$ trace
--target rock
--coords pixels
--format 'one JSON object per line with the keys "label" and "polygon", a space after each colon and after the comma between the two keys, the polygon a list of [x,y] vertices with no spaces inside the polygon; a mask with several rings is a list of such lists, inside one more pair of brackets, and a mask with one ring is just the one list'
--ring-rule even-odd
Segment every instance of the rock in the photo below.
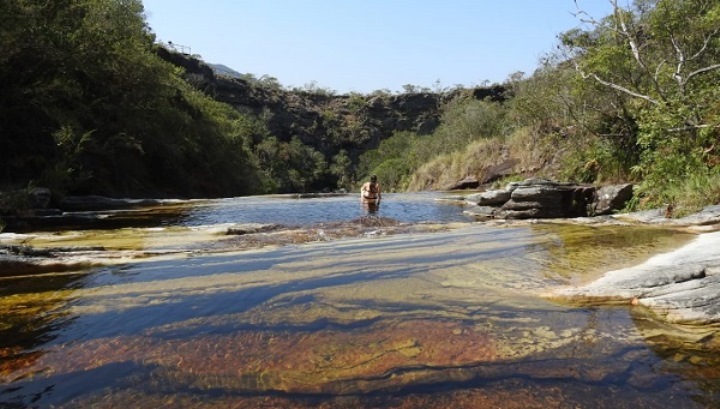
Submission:
{"label": "rock", "polygon": [[674,219],[666,219],[664,209],[658,209],[622,214],[613,215],[614,218],[627,221],[651,224],[661,224],[679,226],[710,226],[720,224],[720,205],[714,205],[706,207],[699,212],[693,214],[685,217]]}
{"label": "rock", "polygon": [[511,198],[511,192],[504,190],[492,190],[479,193],[466,197],[466,201],[472,204],[476,204],[480,206],[501,206]]}
{"label": "rock", "polygon": [[487,206],[478,206],[464,211],[463,213],[476,218],[478,220],[498,219],[502,219],[506,218],[506,212],[501,209],[497,207]]}
{"label": "rock", "polygon": [[506,190],[511,191],[511,192],[518,188],[523,187],[529,187],[550,186],[554,187],[561,186],[572,186],[572,183],[564,183],[550,180],[546,179],[536,178],[529,178],[524,181],[516,182],[512,182],[507,185]]}
{"label": "rock", "polygon": [[150,206],[156,206],[161,205],[167,202],[159,199],[140,199],[114,198],[92,195],[86,196],[70,196],[63,198],[60,202],[60,208],[66,211],[95,211],[100,210],[123,209],[135,207]]}
{"label": "rock", "polygon": [[535,218],[550,218],[583,217],[588,215],[588,211],[592,206],[595,195],[595,188],[591,186],[581,186],[570,183],[564,183],[543,179],[528,179],[521,182],[511,182],[505,190],[495,190],[469,196],[467,202],[481,206],[494,206],[499,207],[501,211],[482,211],[478,213],[494,217],[503,217],[520,219]]}
{"label": "rock", "polygon": [[[508,219],[531,219],[547,217],[547,215],[543,213],[540,209],[536,208],[524,210],[512,210],[504,211],[504,217]],[[555,217],[554,215],[549,217]]]}
{"label": "rock", "polygon": [[489,167],[483,171],[484,175],[481,182],[483,184],[488,184],[509,176],[513,175],[515,166],[520,162],[515,159],[508,159],[496,165]]}
{"label": "rock", "polygon": [[[533,201],[516,201],[512,199],[507,202],[501,207],[503,210],[516,211],[523,211],[533,209],[542,209],[545,205],[544,203]],[[558,203],[552,207],[557,207],[559,204],[559,200]]]}
{"label": "rock", "polygon": [[41,187],[36,187],[29,192],[30,198],[30,209],[45,209],[49,206],[52,196],[50,189]]}
{"label": "rock", "polygon": [[615,212],[624,208],[626,204],[633,196],[633,192],[634,186],[631,184],[623,184],[619,185],[610,185],[599,188],[596,193],[596,199],[593,205],[594,214],[599,215],[606,215]]}
{"label": "rock", "polygon": [[479,180],[475,176],[469,175],[462,180],[452,185],[448,186],[447,190],[473,189],[479,188],[480,184]]}
{"label": "rock", "polygon": [[46,208],[42,209],[33,209],[32,212],[31,216],[36,217],[60,216],[61,216],[63,212],[58,209]]}
{"label": "rock", "polygon": [[562,201],[563,196],[572,192],[575,188],[562,186],[541,186],[519,187],[511,192],[511,199],[516,202],[531,201],[542,203],[557,203]]}
{"label": "rock", "polygon": [[691,215],[678,219],[677,220],[681,223],[689,224],[706,225],[716,224],[720,223],[720,205],[714,205],[712,206],[708,206],[701,210],[701,211]]}
{"label": "rock", "polygon": [[[531,217],[546,218],[577,217],[586,216],[588,206],[593,196],[594,188],[542,180],[529,180],[512,186],[511,199],[503,205],[503,210],[518,212],[519,213],[508,213],[518,218],[527,218]],[[528,212],[533,209],[538,211]]]}
{"label": "rock", "polygon": [[720,324],[720,255],[716,252],[720,245],[720,232],[701,234],[695,241],[673,252],[656,256],[638,266],[608,272],[596,281],[580,287],[560,289],[554,292],[553,296],[567,299],[586,304],[597,304],[625,302],[644,306],[649,308],[668,322],[683,324]]}
{"label": "rock", "polygon": [[284,226],[277,224],[246,223],[229,227],[226,232],[227,235],[244,235],[270,231],[279,229]]}

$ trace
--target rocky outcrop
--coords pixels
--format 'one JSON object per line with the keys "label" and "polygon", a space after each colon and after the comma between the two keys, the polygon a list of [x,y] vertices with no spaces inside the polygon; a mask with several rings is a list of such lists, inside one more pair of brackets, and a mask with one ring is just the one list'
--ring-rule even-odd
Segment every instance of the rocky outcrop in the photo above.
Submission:
{"label": "rocky outcrop", "polygon": [[720,324],[720,255],[717,250],[720,246],[720,231],[701,235],[691,243],[673,252],[657,256],[638,266],[611,271],[592,283],[579,287],[563,288],[550,293],[548,297],[584,304],[598,304],[621,303],[647,307],[668,322],[682,324]]}
{"label": "rocky outcrop", "polygon": [[[596,214],[596,209],[601,209],[604,214],[608,214],[623,208],[632,195],[632,185],[612,186],[598,190],[594,187],[541,179],[528,179],[521,182],[510,183],[505,189],[488,191],[466,197],[468,204],[478,205],[465,212],[480,219],[496,218],[513,219],[548,218],[566,218],[592,216]],[[597,191],[603,191],[602,197],[598,195]],[[626,195],[629,190],[630,196]]]}

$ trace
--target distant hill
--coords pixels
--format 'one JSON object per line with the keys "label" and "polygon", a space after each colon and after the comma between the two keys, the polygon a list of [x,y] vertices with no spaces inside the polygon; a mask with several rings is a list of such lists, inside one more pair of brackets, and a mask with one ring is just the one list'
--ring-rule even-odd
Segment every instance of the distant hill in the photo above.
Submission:
{"label": "distant hill", "polygon": [[217,75],[221,75],[233,78],[242,78],[244,75],[222,64],[214,64],[210,63],[209,65],[215,73]]}

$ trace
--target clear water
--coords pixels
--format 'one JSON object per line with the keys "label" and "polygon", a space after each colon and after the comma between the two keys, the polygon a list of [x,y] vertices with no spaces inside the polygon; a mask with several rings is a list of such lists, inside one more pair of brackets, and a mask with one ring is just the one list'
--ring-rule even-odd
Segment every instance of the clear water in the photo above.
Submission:
{"label": "clear water", "polygon": [[470,222],[472,218],[462,213],[462,206],[449,202],[436,200],[442,197],[440,193],[419,193],[385,194],[382,202],[376,211],[370,211],[362,206],[357,195],[297,199],[290,195],[278,196],[243,197],[212,201],[191,210],[182,221],[182,225],[191,226],[230,223],[276,223],[286,225],[307,225],[315,223],[346,221],[369,215],[391,218],[405,223],[428,222],[443,223],[461,221]]}
{"label": "clear water", "polygon": [[[633,228],[541,225],[511,228],[472,225],[451,231],[313,243],[241,252],[152,258],[87,271],[0,279],[0,408],[161,408],[658,408],[717,408],[720,401],[720,365],[716,351],[691,342],[632,306],[583,308],[555,304],[537,295],[552,286],[584,280],[602,270],[633,263],[688,239],[676,233]],[[307,199],[249,198],[223,200],[193,209],[180,223],[199,225],[234,222],[272,222],[300,224],[355,218],[362,210],[353,198]],[[412,219],[414,210],[433,221],[454,220],[462,209],[430,200],[431,195],[399,196],[395,206],[388,199],[379,212]]]}

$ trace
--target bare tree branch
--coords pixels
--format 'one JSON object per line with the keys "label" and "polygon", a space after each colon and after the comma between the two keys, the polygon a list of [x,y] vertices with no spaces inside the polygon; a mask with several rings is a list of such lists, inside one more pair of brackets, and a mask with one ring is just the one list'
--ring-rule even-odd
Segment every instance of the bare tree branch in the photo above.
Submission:
{"label": "bare tree branch", "polygon": [[720,64],[715,64],[710,66],[699,69],[688,74],[684,81],[684,84],[688,84],[686,83],[693,77],[700,74],[710,71],[718,69],[720,69]]}
{"label": "bare tree branch", "polygon": [[666,64],[667,64],[667,60],[664,60],[660,62],[656,68],[654,76],[655,80],[657,81],[659,80],[660,72],[661,68]]}
{"label": "bare tree branch", "polygon": [[688,59],[688,61],[691,61],[696,59],[700,57],[707,49],[709,45],[709,44],[714,37],[720,33],[720,28],[716,29],[704,39],[703,45],[697,53]]}
{"label": "bare tree branch", "polygon": [[582,71],[576,63],[576,69],[583,79],[593,78],[599,83],[603,85],[622,92],[635,97],[642,99],[656,105],[660,105],[660,101],[656,100],[651,97],[639,93],[622,86],[600,78],[597,74],[593,73],[588,74]]}
{"label": "bare tree branch", "polygon": [[654,87],[656,91],[664,101],[666,98],[665,93],[658,81],[652,74],[645,62],[642,56],[640,48],[634,35],[630,31],[622,13],[622,9],[618,4],[618,0],[609,0],[609,1],[613,7],[614,14],[620,27],[620,32],[627,40],[634,58],[639,66],[646,72],[651,79]]}
{"label": "bare tree branch", "polygon": [[682,127],[673,128],[667,129],[667,131],[672,132],[681,132],[700,129],[706,129],[711,128],[720,129],[720,125],[701,124],[703,125],[690,125]]}

